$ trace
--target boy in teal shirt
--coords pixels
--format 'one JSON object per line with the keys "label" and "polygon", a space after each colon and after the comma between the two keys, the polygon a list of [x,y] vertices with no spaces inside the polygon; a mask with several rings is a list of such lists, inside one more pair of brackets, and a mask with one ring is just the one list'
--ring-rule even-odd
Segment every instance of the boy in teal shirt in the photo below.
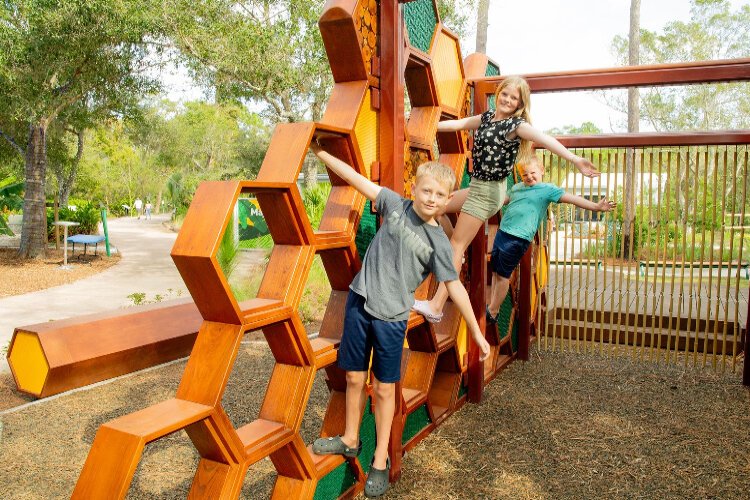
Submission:
{"label": "boy in teal shirt", "polygon": [[543,171],[539,161],[536,157],[532,157],[527,164],[522,166],[522,183],[514,185],[505,201],[508,206],[503,214],[498,232],[495,237],[491,257],[491,264],[493,275],[490,304],[487,309],[487,320],[494,323],[500,308],[508,292],[510,276],[519,263],[534,237],[550,203],[569,203],[582,208],[594,211],[612,211],[616,204],[603,198],[597,204],[582,197],[567,193],[561,188],[553,184],[541,182]]}

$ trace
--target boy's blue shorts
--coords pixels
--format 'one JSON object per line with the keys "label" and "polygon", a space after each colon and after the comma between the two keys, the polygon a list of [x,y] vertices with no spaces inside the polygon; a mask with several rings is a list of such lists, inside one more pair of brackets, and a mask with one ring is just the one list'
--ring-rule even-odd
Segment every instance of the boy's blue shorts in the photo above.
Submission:
{"label": "boy's blue shorts", "polygon": [[509,279],[513,271],[518,265],[531,242],[499,230],[494,239],[490,263],[493,271],[502,277]]}
{"label": "boy's blue shorts", "polygon": [[372,372],[380,382],[389,383],[400,381],[401,373],[401,360],[407,320],[392,322],[380,320],[374,317],[364,309],[365,299],[353,291],[349,291],[346,305],[343,334],[338,353],[338,366],[344,371],[367,371],[369,367],[370,354],[373,350]]}

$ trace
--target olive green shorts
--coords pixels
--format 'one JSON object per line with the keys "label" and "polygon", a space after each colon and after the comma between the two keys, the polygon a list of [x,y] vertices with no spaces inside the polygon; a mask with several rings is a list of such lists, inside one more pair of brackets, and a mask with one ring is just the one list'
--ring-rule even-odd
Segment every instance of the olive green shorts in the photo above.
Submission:
{"label": "olive green shorts", "polygon": [[461,212],[466,213],[478,219],[485,221],[497,213],[505,200],[506,194],[507,179],[503,179],[499,181],[485,181],[473,178],[470,182],[468,195],[462,207]]}

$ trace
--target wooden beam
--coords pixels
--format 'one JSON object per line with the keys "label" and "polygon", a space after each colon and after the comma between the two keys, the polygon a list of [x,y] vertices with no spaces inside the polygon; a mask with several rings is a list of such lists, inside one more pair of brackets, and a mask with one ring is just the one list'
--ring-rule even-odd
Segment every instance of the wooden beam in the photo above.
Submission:
{"label": "wooden beam", "polygon": [[[668,64],[633,66],[560,72],[540,73],[522,75],[528,82],[534,93],[631,87],[680,85],[750,80],[750,58],[739,59]],[[476,91],[481,94],[492,94],[496,85],[503,80],[505,76],[474,78]]]}
{"label": "wooden beam", "polygon": [[603,148],[610,147],[657,147],[680,146],[729,145],[741,145],[750,144],[750,130],[721,130],[717,131],[680,133],[639,133],[557,136],[556,138],[565,146],[569,148],[599,147]]}

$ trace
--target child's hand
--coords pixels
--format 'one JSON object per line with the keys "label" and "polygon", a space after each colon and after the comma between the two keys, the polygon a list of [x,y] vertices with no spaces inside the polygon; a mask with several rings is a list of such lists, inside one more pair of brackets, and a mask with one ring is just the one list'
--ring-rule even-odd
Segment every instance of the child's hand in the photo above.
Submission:
{"label": "child's hand", "polygon": [[322,147],[315,141],[313,141],[310,145],[310,150],[316,155],[323,151]]}
{"label": "child's hand", "polygon": [[601,198],[597,204],[597,210],[599,211],[606,212],[611,211],[616,207],[616,203],[613,201],[608,200],[605,198]]}
{"label": "child's hand", "polygon": [[473,335],[473,339],[477,344],[480,349],[479,361],[483,361],[488,358],[490,352],[490,348],[489,344],[483,335],[479,332],[475,332]]}
{"label": "child's hand", "polygon": [[580,156],[576,156],[572,161],[578,170],[586,177],[597,177],[601,174],[595,167],[593,163],[589,160]]}

